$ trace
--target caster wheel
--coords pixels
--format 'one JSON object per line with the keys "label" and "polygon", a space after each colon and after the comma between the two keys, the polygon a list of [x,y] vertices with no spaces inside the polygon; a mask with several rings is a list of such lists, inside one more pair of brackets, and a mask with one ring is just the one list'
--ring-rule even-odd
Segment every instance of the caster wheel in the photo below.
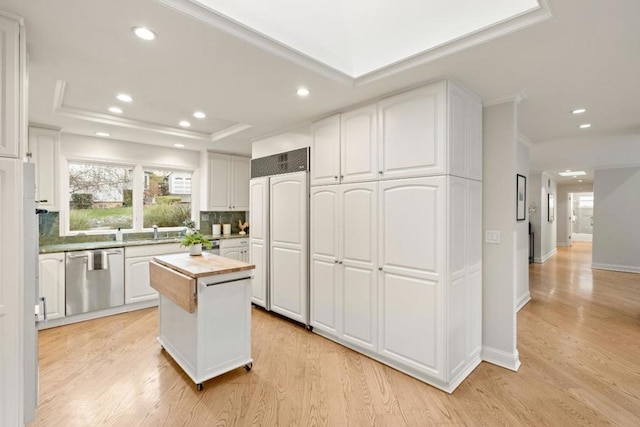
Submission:
{"label": "caster wheel", "polygon": [[244,367],[247,372],[250,371],[251,371],[252,367],[253,367],[253,363],[251,362],[247,364]]}
{"label": "caster wheel", "polygon": [[166,352],[165,348],[162,346],[160,346],[161,353],[162,352]]}
{"label": "caster wheel", "polygon": [[198,383],[197,385],[196,383],[197,389],[198,391],[202,391],[203,389],[203,385],[202,383]]}
{"label": "caster wheel", "polygon": [[313,329],[314,328],[310,325],[306,325],[306,329],[311,332]]}

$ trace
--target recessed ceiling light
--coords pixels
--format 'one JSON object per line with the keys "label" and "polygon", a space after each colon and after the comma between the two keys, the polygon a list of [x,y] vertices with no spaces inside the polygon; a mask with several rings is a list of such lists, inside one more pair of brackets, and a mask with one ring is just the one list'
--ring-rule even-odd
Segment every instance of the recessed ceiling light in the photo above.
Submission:
{"label": "recessed ceiling light", "polygon": [[310,93],[310,91],[306,88],[302,87],[297,90],[297,95],[303,97],[305,97],[309,95]]}
{"label": "recessed ceiling light", "polygon": [[191,125],[191,123],[185,120],[183,120],[179,122],[179,125],[183,127],[190,127]]}
{"label": "recessed ceiling light", "polygon": [[581,179],[577,181],[580,183],[581,183],[584,181]]}
{"label": "recessed ceiling light", "polygon": [[180,143],[176,143],[175,142],[174,147],[181,148],[185,147],[183,146],[185,145]]}
{"label": "recessed ceiling light", "polygon": [[149,40],[153,40],[157,37],[156,35],[153,31],[148,28],[144,27],[133,27],[132,30],[136,36],[144,40],[151,41]]}
{"label": "recessed ceiling light", "polygon": [[206,114],[205,113],[200,111],[197,111],[193,113],[193,115],[195,118],[202,119],[206,118]]}
{"label": "recessed ceiling light", "polygon": [[110,135],[109,133],[105,132],[95,132],[96,137],[97,136],[104,137],[109,137]]}
{"label": "recessed ceiling light", "polygon": [[581,129],[586,129],[591,127],[592,125],[587,123],[586,124],[582,124],[578,127]]}
{"label": "recessed ceiling light", "polygon": [[568,171],[564,172],[559,172],[558,174],[561,176],[565,177],[570,176],[574,177],[578,176],[582,176],[586,175],[586,172],[584,171]]}
{"label": "recessed ceiling light", "polygon": [[109,111],[116,114],[122,114],[123,112],[124,111],[120,108],[115,106],[109,107]]}
{"label": "recessed ceiling light", "polygon": [[130,95],[123,93],[121,93],[116,96],[116,98],[121,101],[129,103],[133,101],[132,97]]}
{"label": "recessed ceiling light", "polygon": [[577,109],[571,111],[573,112],[571,113],[576,114],[581,114],[586,112],[586,109],[582,108]]}

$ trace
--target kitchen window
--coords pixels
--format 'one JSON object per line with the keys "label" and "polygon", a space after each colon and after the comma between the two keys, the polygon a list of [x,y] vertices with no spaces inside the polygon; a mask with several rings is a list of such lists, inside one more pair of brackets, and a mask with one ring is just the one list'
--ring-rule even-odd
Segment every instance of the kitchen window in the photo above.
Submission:
{"label": "kitchen window", "polygon": [[183,222],[191,217],[191,171],[153,168],[146,168],[142,166],[115,165],[78,161],[68,161],[69,195],[67,230],[72,234],[83,232],[91,234],[112,233],[119,228],[126,230],[142,231],[156,225],[161,228],[183,227]]}

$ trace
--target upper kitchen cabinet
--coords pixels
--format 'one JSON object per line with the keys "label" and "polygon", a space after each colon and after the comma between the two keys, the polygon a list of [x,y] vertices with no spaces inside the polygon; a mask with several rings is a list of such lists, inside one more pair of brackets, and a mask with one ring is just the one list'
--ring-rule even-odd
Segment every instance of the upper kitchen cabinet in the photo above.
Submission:
{"label": "upper kitchen cabinet", "polygon": [[318,185],[370,181],[377,179],[377,158],[378,154],[377,141],[377,106],[375,103],[342,114],[331,116],[312,125],[311,176],[311,185]]}
{"label": "upper kitchen cabinet", "polygon": [[243,157],[213,153],[208,153],[208,170],[209,176],[208,203],[205,204],[207,210],[214,211],[249,211],[249,205],[250,159]]}
{"label": "upper kitchen cabinet", "polygon": [[36,169],[36,198],[39,208],[57,211],[60,209],[58,196],[59,192],[59,161],[60,131],[49,129],[29,126],[29,142],[28,149],[31,155],[31,162],[35,163]]}
{"label": "upper kitchen cabinet", "polygon": [[24,97],[24,86],[26,78],[23,29],[20,21],[0,12],[0,157],[6,157],[17,158],[21,156],[20,147],[20,141],[23,137],[24,130],[22,126],[26,112],[26,101]]}
{"label": "upper kitchen cabinet", "polygon": [[482,180],[482,106],[479,98],[451,81],[443,81],[383,99],[378,104],[378,125],[379,171],[380,179],[390,179],[451,174],[467,178]]}
{"label": "upper kitchen cabinet", "polygon": [[338,114],[327,118],[312,124],[311,129],[312,142],[311,149],[311,158],[310,179],[311,185],[318,185],[335,184],[339,183],[340,169],[340,115]]}

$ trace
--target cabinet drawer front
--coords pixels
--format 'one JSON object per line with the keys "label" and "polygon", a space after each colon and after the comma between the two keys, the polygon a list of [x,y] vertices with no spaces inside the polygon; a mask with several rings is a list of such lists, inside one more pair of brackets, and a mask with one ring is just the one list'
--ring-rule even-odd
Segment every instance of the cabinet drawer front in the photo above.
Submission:
{"label": "cabinet drawer front", "polygon": [[162,255],[175,253],[188,252],[188,248],[182,247],[181,248],[180,243],[168,243],[164,244],[157,244],[125,247],[125,258],[142,257]]}

